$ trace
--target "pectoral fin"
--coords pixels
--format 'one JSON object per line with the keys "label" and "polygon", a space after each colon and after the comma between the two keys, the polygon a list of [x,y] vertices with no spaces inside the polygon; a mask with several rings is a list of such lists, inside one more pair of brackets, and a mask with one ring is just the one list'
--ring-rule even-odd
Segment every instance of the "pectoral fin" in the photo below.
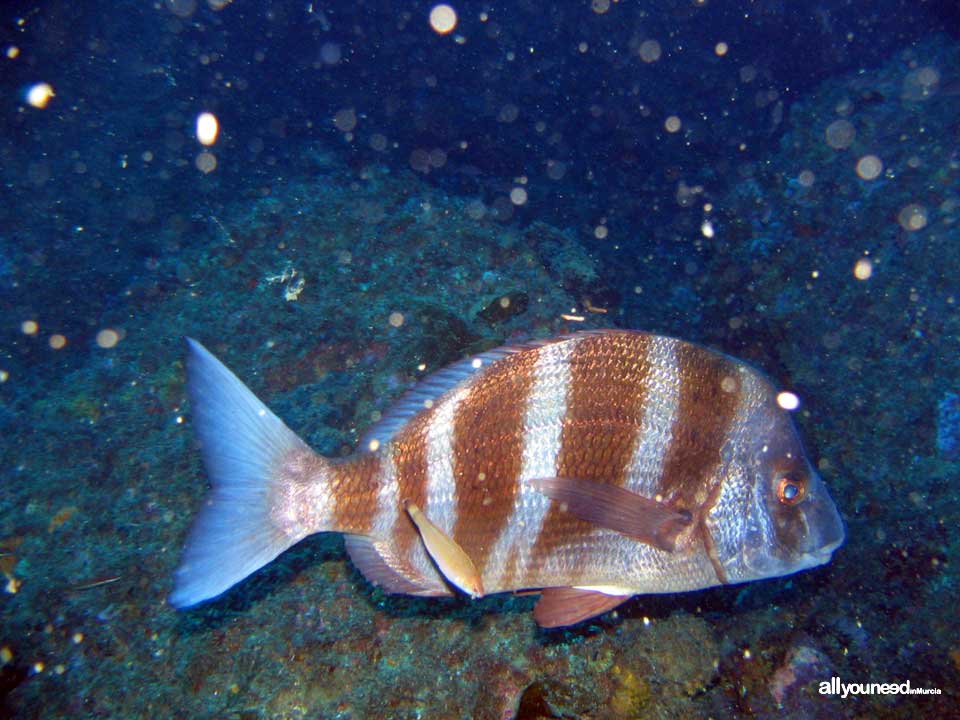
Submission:
{"label": "pectoral fin", "polygon": [[485,595],[480,574],[472,561],[460,545],[430,521],[417,505],[407,502],[405,508],[419,532],[427,551],[443,575],[454,585],[473,597],[480,597]]}
{"label": "pectoral fin", "polygon": [[632,595],[611,595],[597,591],[566,587],[545,588],[534,610],[534,618],[541,627],[550,628],[568,626],[599,615],[613,609],[629,599]]}
{"label": "pectoral fin", "polygon": [[664,551],[674,551],[677,534],[692,522],[689,512],[675,510],[653,499],[642,496],[620,487],[593,481],[570,478],[551,477],[531,480],[530,484],[552,500],[564,504],[568,512],[580,519],[630,536]]}

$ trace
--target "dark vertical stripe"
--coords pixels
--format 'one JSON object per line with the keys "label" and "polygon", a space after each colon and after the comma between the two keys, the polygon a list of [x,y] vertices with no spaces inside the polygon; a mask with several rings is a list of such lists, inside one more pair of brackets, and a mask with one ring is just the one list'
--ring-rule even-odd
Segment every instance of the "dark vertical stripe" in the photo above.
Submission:
{"label": "dark vertical stripe", "polygon": [[394,526],[394,548],[398,559],[402,562],[409,563],[413,548],[420,540],[415,526],[403,508],[403,503],[410,502],[425,508],[428,477],[427,462],[427,453],[429,441],[429,427],[436,414],[436,405],[431,409],[414,417],[407,426],[398,432],[390,444],[398,485],[398,494],[396,510],[399,516]]}
{"label": "dark vertical stripe", "polygon": [[641,425],[647,382],[649,336],[642,334],[618,334],[584,336],[577,344],[570,358],[571,384],[558,461],[558,475],[623,486],[627,470]]}
{"label": "dark vertical stripe", "polygon": [[664,500],[678,508],[696,512],[712,492],[716,483],[715,472],[721,461],[720,453],[737,413],[737,408],[742,391],[742,384],[737,364],[731,359],[692,344],[677,341],[677,372],[680,379],[678,410],[664,462],[661,489]]}
{"label": "dark vertical stripe", "polygon": [[515,498],[518,492],[525,437],[524,421],[528,398],[535,380],[534,371],[541,348],[532,348],[500,359],[476,376],[468,396],[460,405],[454,418],[453,465],[456,490],[456,517],[452,537],[467,552],[482,575],[494,545],[505,530],[512,515]]}
{"label": "dark vertical stripe", "polygon": [[360,453],[344,461],[332,461],[330,467],[331,495],[334,503],[333,514],[336,531],[355,534],[366,534],[370,531],[377,509],[377,498],[381,460],[377,455],[369,453]]}
{"label": "dark vertical stripe", "polygon": [[[571,383],[562,432],[557,473],[559,477],[575,478],[623,486],[642,421],[649,366],[648,356],[652,337],[643,333],[611,332],[580,336],[570,359]],[[532,553],[533,566],[541,566],[563,546],[572,546],[595,530],[592,524],[574,518],[554,502],[546,516]]]}

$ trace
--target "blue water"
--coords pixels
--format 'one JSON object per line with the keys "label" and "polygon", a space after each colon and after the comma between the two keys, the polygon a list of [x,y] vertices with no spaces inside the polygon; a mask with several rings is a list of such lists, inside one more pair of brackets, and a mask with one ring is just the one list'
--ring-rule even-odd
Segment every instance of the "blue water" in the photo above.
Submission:
{"label": "blue water", "polygon": [[[157,0],[157,2],[4,3],[0,16],[0,534],[0,717],[293,718],[960,717],[960,624],[958,619],[960,384],[960,15],[954,2],[673,2],[451,3],[457,22],[450,33],[431,26],[432,3]],[[796,423],[847,524],[847,541],[828,565],[791,577],[682,595],[641,597],[598,619],[564,631],[537,630],[528,597],[422,600],[384,595],[353,569],[337,536],[312,537],[213,603],[180,613],[166,603],[179,553],[206,488],[184,386],[185,335],[195,336],[225,360],[285,421],[325,456],[342,456],[416,379],[462,357],[496,346],[602,326],[634,328],[680,336],[749,360],[802,399]],[[841,683],[910,683],[940,694],[847,696],[819,691],[836,676]],[[199,116],[215,116],[218,132],[205,146],[196,136]]]}

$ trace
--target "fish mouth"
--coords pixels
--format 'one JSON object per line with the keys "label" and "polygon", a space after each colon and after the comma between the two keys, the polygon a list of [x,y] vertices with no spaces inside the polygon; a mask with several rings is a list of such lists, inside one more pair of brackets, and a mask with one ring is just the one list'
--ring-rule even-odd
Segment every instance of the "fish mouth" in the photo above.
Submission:
{"label": "fish mouth", "polygon": [[822,547],[814,553],[816,556],[824,558],[826,560],[830,559],[834,551],[838,549],[844,542],[845,539],[842,534],[838,539]]}
{"label": "fish mouth", "polygon": [[807,533],[807,541],[802,548],[802,557],[806,560],[814,560],[816,564],[822,564],[829,561],[834,551],[840,547],[845,541],[845,525],[834,503],[825,492],[823,496],[810,506],[803,515]]}
{"label": "fish mouth", "polygon": [[843,541],[840,540],[820,548],[812,552],[805,553],[802,557],[805,567],[810,567],[822,565],[830,562],[834,551],[841,546]]}
{"label": "fish mouth", "polygon": [[807,541],[799,548],[782,548],[783,554],[775,552],[770,554],[760,553],[746,558],[747,565],[757,577],[770,577],[787,575],[824,565],[830,562],[833,554],[845,541],[845,530],[843,522],[833,503],[829,502],[815,509],[813,514],[805,518]]}
{"label": "fish mouth", "polygon": [[800,556],[799,569],[805,569],[815,567],[826,564],[831,561],[833,553],[842,545],[845,539],[842,523],[838,524],[840,529],[839,535],[827,542],[821,542],[817,548],[804,553]]}

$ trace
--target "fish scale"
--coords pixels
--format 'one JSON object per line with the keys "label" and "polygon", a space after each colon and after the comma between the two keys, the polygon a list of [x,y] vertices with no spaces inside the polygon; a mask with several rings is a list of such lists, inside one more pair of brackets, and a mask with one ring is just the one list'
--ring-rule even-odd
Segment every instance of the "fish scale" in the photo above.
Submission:
{"label": "fish scale", "polygon": [[444,596],[460,589],[475,595],[531,589],[544,590],[534,618],[546,626],[569,624],[602,612],[635,594],[676,592],[782,575],[826,562],[844,538],[843,524],[824,486],[807,459],[789,414],[777,404],[774,385],[748,364],[682,340],[641,332],[607,329],[499,349],[459,362],[416,387],[368,434],[356,456],[332,462],[314,453],[198,342],[190,341],[189,385],[212,492],[192,531],[170,601],[181,608],[216,596],[308,534],[330,531],[348,533],[347,549],[364,576],[389,592]]}

